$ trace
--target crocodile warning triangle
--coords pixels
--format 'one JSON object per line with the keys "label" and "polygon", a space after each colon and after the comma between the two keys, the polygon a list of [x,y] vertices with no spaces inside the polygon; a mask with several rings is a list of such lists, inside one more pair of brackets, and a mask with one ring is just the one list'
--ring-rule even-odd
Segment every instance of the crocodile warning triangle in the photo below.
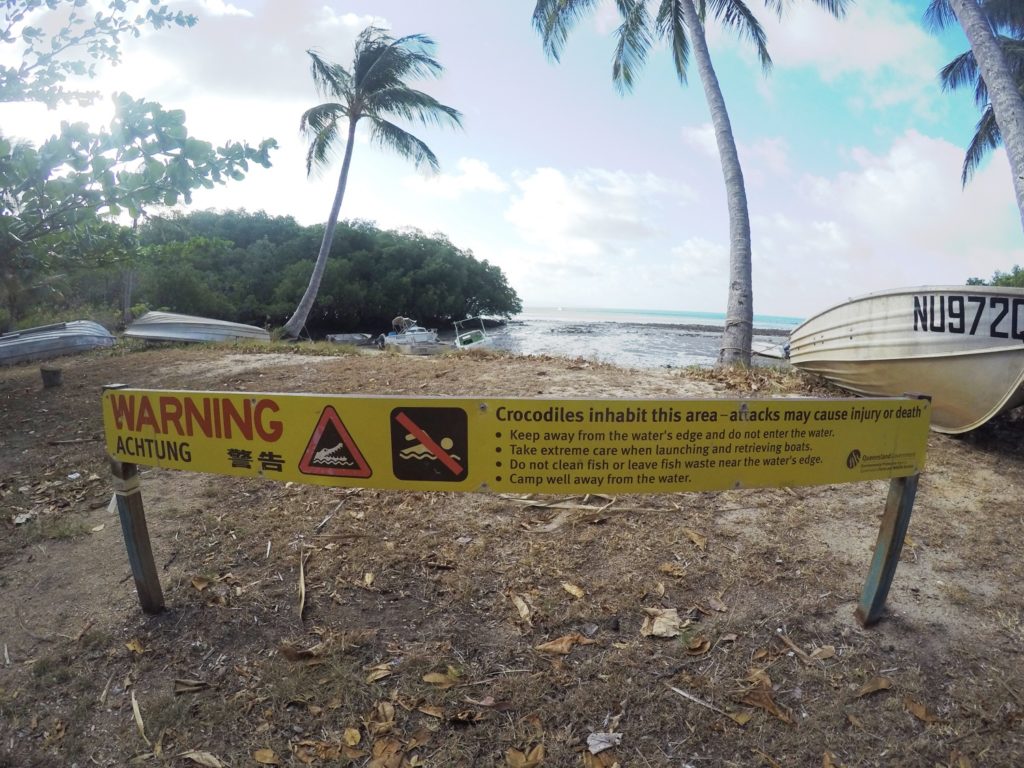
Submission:
{"label": "crocodile warning triangle", "polygon": [[328,405],[323,411],[299,464],[299,470],[305,474],[341,477],[368,478],[372,476],[372,470],[359,450],[334,408]]}

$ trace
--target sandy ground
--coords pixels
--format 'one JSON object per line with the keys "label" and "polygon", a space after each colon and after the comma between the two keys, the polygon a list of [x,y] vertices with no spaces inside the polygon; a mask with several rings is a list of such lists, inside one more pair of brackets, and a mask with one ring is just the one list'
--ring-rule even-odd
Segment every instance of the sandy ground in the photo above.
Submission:
{"label": "sandy ground", "polygon": [[[43,391],[37,365],[0,370],[0,766],[142,765],[565,766],[1024,766],[1024,596],[1021,424],[1006,417],[961,440],[933,434],[907,543],[883,623],[865,631],[852,615],[868,567],[888,484],[884,482],[737,492],[539,499],[547,507],[492,495],[331,489],[156,470],[144,470],[142,484],[153,547],[169,610],[154,618],[140,612],[116,515],[109,512],[110,483],[101,440],[100,387],[117,381],[140,387],[295,392],[569,397],[781,396],[825,391],[798,377],[761,371],[749,376],[674,371],[631,371],[579,361],[491,356],[412,358],[380,354],[329,356],[277,347],[273,353],[179,348],[86,355],[62,360],[64,386]],[[667,640],[640,634],[644,619],[654,610],[677,609],[682,634]],[[622,734],[618,745],[592,756],[586,740],[594,733]],[[300,563],[306,606],[299,616]]]}

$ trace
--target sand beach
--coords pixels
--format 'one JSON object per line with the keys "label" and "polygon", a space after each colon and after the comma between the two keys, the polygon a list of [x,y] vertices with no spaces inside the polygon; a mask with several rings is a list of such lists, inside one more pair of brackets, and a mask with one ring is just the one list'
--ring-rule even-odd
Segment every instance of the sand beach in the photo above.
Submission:
{"label": "sand beach", "polygon": [[[143,388],[455,396],[666,398],[837,396],[842,394],[793,372],[625,368],[573,358],[485,354],[409,357],[387,354],[320,355],[316,348],[274,346],[271,350],[175,348],[101,352],[62,359],[63,387],[42,389],[38,364],[0,369],[0,766],[248,765],[455,766],[1010,766],[1024,764],[1024,557],[1022,425],[1010,414],[959,440],[933,433],[906,544],[882,623],[865,630],[853,618],[885,502],[888,482],[723,492],[514,498],[510,495],[341,489],[144,468],[141,478],[151,539],[168,610],[154,617],[140,611],[116,514],[102,437],[100,388],[115,381]],[[680,634],[665,639],[642,633],[646,618],[675,609]],[[595,738],[613,746],[592,754]]]}

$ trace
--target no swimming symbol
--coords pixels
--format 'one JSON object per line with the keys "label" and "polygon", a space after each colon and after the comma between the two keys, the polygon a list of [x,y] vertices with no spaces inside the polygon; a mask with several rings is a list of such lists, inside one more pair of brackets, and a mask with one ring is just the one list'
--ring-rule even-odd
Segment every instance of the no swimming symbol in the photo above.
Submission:
{"label": "no swimming symbol", "polygon": [[417,408],[407,407],[392,409],[390,421],[391,427],[393,471],[396,479],[445,482],[457,482],[466,479],[469,466],[468,421],[466,411],[460,408]]}

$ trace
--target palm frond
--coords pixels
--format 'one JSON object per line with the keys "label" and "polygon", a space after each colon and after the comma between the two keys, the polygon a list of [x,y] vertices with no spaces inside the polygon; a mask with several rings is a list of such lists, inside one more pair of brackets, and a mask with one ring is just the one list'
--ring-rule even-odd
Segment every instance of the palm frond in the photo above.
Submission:
{"label": "palm frond", "polygon": [[973,86],[977,81],[979,74],[976,61],[972,51],[969,50],[957,56],[940,70],[939,77],[943,91],[950,91],[969,86]]}
{"label": "palm frond", "polygon": [[662,0],[655,22],[656,32],[659,38],[667,40],[672,54],[674,68],[680,83],[686,84],[687,80],[686,72],[689,58],[690,44],[684,17],[680,0]]}
{"label": "palm frond", "polygon": [[433,56],[434,41],[426,35],[416,34],[396,39],[383,35],[374,41],[375,45],[367,48],[359,59],[359,72],[356,76],[358,87],[364,91],[374,91],[393,86],[408,78],[439,77],[443,72],[443,67]]}
{"label": "palm frond", "polygon": [[532,18],[534,27],[541,36],[544,50],[548,57],[555,61],[559,59],[572,27],[584,16],[598,5],[599,0],[537,0]]}
{"label": "palm frond", "polygon": [[344,68],[337,64],[327,61],[315,49],[308,49],[307,53],[311,60],[311,72],[315,87],[320,94],[329,97],[346,98],[351,90],[351,76]]}
{"label": "palm frond", "polygon": [[461,113],[453,108],[446,106],[427,94],[407,87],[394,87],[368,94],[365,101],[365,108],[368,116],[396,115],[408,120],[417,121],[425,125],[461,127]]}
{"label": "palm frond", "polygon": [[982,7],[995,29],[1007,35],[1018,38],[1024,37],[1024,7],[1019,0],[984,0]]}
{"label": "palm frond", "polygon": [[840,19],[844,17],[849,7],[853,4],[854,0],[814,0],[814,3],[834,17]]}
{"label": "palm frond", "polygon": [[763,28],[758,20],[742,0],[707,0],[706,7],[718,21],[725,26],[734,28],[741,37],[746,37],[755,45],[763,71],[767,72],[771,69],[772,61],[767,48],[767,39]]}
{"label": "palm frond", "polygon": [[925,12],[924,17],[925,26],[932,32],[938,32],[943,30],[958,23],[956,17],[948,0],[932,0]]}
{"label": "palm frond", "polygon": [[339,134],[338,126],[340,118],[347,116],[347,105],[336,103],[324,103],[316,106],[304,112],[300,120],[300,130],[306,135],[311,137],[310,145],[307,151],[306,158],[307,175],[311,175],[315,167],[321,167],[329,164],[333,148]]}
{"label": "palm frond", "polygon": [[383,146],[394,151],[401,157],[412,160],[417,168],[425,163],[436,173],[439,169],[439,163],[435,155],[423,141],[396,125],[380,117],[370,116],[371,124],[371,139]]}
{"label": "palm frond", "polygon": [[651,43],[650,22],[646,9],[646,0],[617,0],[618,9],[623,21],[615,33],[618,39],[613,58],[613,81],[620,93],[632,90],[634,83],[634,76],[644,62]]}
{"label": "palm frond", "polygon": [[970,143],[966,152],[962,170],[961,184],[965,187],[979,167],[982,161],[987,154],[1001,145],[1002,141],[1001,134],[992,107],[988,104],[977,124],[975,134]]}

